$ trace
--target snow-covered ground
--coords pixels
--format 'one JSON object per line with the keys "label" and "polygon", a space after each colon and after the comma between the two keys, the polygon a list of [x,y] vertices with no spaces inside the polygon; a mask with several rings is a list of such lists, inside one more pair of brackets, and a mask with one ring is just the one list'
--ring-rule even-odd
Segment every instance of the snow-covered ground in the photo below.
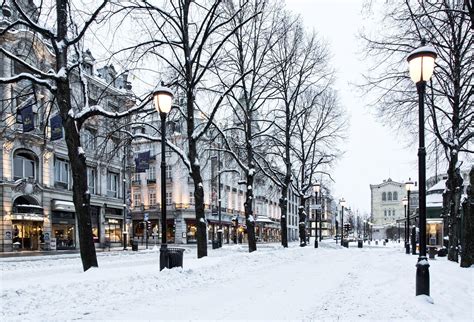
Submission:
{"label": "snow-covered ground", "polygon": [[365,245],[362,250],[351,244],[349,249],[342,248],[328,240],[320,244],[320,248],[291,246],[285,250],[276,244],[258,245],[258,251],[248,254],[246,245],[227,245],[217,250],[208,249],[209,257],[197,260],[195,247],[185,247],[184,268],[159,271],[159,250],[98,253],[99,267],[84,273],[78,254],[0,259],[1,269],[1,321],[48,320],[169,320],[174,319],[199,320],[297,320],[306,319],[329,320],[424,320],[429,321],[474,320],[474,267],[464,269],[444,258],[430,261],[431,292],[432,304],[424,297],[415,297],[416,256],[405,254],[400,244],[372,247]]}

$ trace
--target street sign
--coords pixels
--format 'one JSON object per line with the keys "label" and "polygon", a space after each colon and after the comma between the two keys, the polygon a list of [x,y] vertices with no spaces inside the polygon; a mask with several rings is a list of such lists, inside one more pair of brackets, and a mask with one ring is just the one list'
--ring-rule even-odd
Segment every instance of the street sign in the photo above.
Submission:
{"label": "street sign", "polygon": [[317,205],[310,205],[310,210],[321,210],[321,205],[319,204],[315,204]]}

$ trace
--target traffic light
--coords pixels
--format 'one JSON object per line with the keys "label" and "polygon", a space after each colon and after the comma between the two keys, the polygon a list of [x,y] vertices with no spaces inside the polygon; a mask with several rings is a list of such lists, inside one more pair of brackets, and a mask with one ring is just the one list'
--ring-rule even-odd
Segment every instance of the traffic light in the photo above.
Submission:
{"label": "traffic light", "polygon": [[147,229],[148,231],[151,230],[151,222],[149,221],[145,222],[147,223]]}

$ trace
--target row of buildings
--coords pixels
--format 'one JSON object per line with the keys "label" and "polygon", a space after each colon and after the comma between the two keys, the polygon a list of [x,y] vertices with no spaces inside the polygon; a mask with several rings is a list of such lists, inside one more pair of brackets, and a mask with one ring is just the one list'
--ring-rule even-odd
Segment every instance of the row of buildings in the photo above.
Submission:
{"label": "row of buildings", "polygon": [[[410,227],[417,225],[418,209],[418,202],[419,196],[417,183],[415,182],[410,194],[408,209],[404,209],[403,198],[407,197],[406,182],[396,182],[389,178],[381,183],[370,185],[371,195],[371,213],[370,220],[373,225],[373,238],[378,239],[382,239],[394,237],[403,239],[406,222],[406,216],[408,216],[410,221]],[[426,204],[426,222],[427,246],[443,247],[445,238],[447,231],[442,217],[443,209],[443,193],[446,188],[447,175],[444,174],[431,177],[427,181]],[[463,182],[463,190],[462,194],[465,195],[467,187],[469,184],[469,168],[465,168],[460,171]]]}
{"label": "row of buildings", "polygon": [[[77,219],[73,202],[71,169],[64,139],[50,141],[52,129],[49,120],[57,111],[53,101],[46,90],[26,80],[17,83],[1,86],[0,155],[0,251],[53,249],[74,249],[78,247]],[[94,116],[81,128],[81,141],[86,154],[88,186],[90,194],[92,230],[96,247],[126,245],[131,239],[160,241],[161,184],[158,143],[144,141],[130,141],[126,133],[110,131],[132,120],[113,121]],[[205,206],[209,240],[214,239],[221,223],[225,242],[245,242],[246,237],[243,205],[246,191],[245,185],[239,184],[239,172],[221,172],[231,162],[217,153],[203,152],[202,163],[205,192]],[[196,228],[193,184],[186,169],[175,154],[166,150],[167,166],[166,170],[167,240],[170,244],[196,243]],[[92,54],[87,50],[83,55],[83,77],[87,78],[89,106],[99,104],[113,111],[123,111],[133,104],[131,88],[127,72],[119,73],[111,64],[97,69]],[[278,241],[281,235],[279,202],[281,190],[264,178],[257,176],[254,188],[254,205],[258,240],[263,242]],[[0,39],[1,46],[31,64],[45,70],[53,69],[54,56],[50,47],[29,30],[20,26],[4,34]],[[315,214],[318,210],[322,215],[322,232],[327,236],[332,234],[336,203],[327,191],[317,200],[312,197],[308,228],[315,235]],[[290,241],[298,239],[298,197],[291,190],[288,196],[288,236]],[[0,54],[0,77],[5,78],[26,71],[23,65]],[[170,120],[167,125],[170,140],[176,145],[185,146],[184,126],[175,120]],[[147,172],[137,173],[133,159],[142,151],[152,152]],[[71,78],[71,89],[78,105],[84,104],[84,91],[78,75]],[[34,130],[25,132],[21,112],[25,107],[33,109]],[[16,19],[15,11],[7,8],[0,18],[0,29]],[[126,127],[133,133],[146,133],[151,130],[142,123]],[[147,123],[158,126],[159,119],[151,116]],[[221,202],[220,212],[218,205],[219,195]]]}

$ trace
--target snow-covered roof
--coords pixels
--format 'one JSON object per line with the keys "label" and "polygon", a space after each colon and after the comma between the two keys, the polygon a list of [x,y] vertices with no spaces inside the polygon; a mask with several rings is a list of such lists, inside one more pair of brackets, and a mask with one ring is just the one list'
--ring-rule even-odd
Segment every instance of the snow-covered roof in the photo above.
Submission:
{"label": "snow-covered roof", "polygon": [[442,206],[443,201],[442,194],[438,194],[434,193],[436,194],[428,194],[426,197],[426,206],[429,207],[438,207]]}
{"label": "snow-covered roof", "polygon": [[444,192],[446,185],[445,187],[446,181],[447,180],[441,180],[433,186],[429,189],[428,188],[428,192],[431,191],[439,190],[443,190]]}

